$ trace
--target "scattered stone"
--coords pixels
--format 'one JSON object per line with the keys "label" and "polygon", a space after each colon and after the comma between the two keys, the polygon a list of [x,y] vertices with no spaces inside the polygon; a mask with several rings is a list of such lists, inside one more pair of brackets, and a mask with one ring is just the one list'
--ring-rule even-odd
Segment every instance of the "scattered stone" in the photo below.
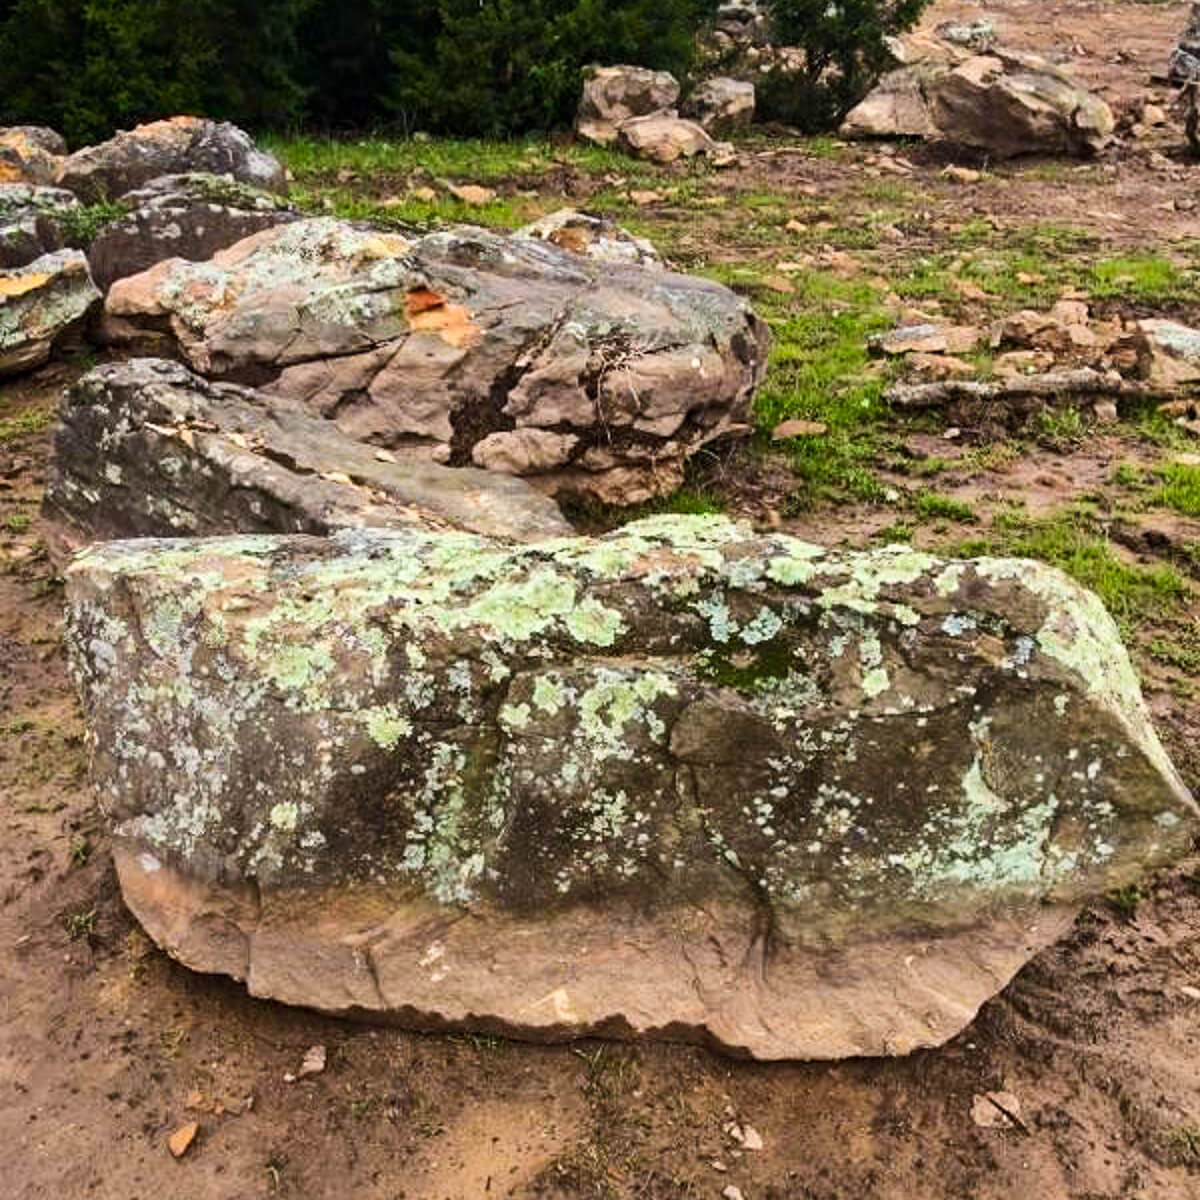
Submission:
{"label": "scattered stone", "polygon": [[820,436],[828,434],[828,426],[823,422],[800,419],[789,419],[778,424],[772,429],[771,434],[772,441],[781,441],[797,437]]}
{"label": "scattered stone", "polygon": [[952,355],[915,352],[906,357],[906,365],[917,373],[927,377],[940,379],[955,376],[970,376],[975,374],[975,368],[971,363]]}
{"label": "scattered stone", "polygon": [[646,239],[635,236],[609,219],[595,216],[572,209],[562,209],[518,230],[516,236],[534,238],[551,243],[561,249],[601,262],[616,262],[648,267],[662,267],[664,262],[653,245]]}
{"label": "scattered stone", "polygon": [[13,183],[0,183],[0,270],[24,267],[43,255],[63,249],[65,239],[60,221],[80,207],[74,194],[61,189]]}
{"label": "scattered stone", "polygon": [[882,334],[872,336],[868,341],[872,349],[894,356],[915,353],[930,355],[948,353],[962,353],[972,350],[981,337],[980,329],[972,326],[942,326],[931,323],[922,323],[915,325],[905,325]]}
{"label": "scattered stone", "polygon": [[[903,546],[854,553],[820,549],[779,533],[759,537],[721,517],[649,517],[610,535],[513,546],[460,533],[351,529],[324,539],[277,536],[93,545],[67,570],[67,643],[89,723],[95,785],[111,821],[122,893],[151,936],[188,966],[245,979],[253,994],[336,1013],[379,1014],[420,1027],[485,1029],[537,1040],[564,1040],[612,1030],[696,1038],[761,1058],[902,1054],[952,1038],[1025,962],[1071,926],[1080,903],[1191,851],[1198,812],[1154,735],[1117,627],[1098,599],[1046,565],[1010,560],[944,561]],[[756,939],[766,903],[774,936]]]}
{"label": "scattered stone", "polygon": [[735,1121],[729,1123],[726,1127],[726,1131],[732,1140],[744,1149],[750,1151],[761,1151],[765,1147],[760,1134],[751,1126]]}
{"label": "scattered stone", "polygon": [[166,175],[122,197],[129,211],[101,229],[88,248],[88,258],[94,281],[104,292],[118,279],[138,273],[166,259],[176,257],[199,262],[261,230],[296,220],[301,216],[276,195],[223,176],[201,173]]}
{"label": "scattered stone", "polygon": [[885,75],[873,91],[848,114],[842,127],[843,136],[914,136],[981,149],[997,159],[1031,153],[1093,155],[1109,143],[1116,123],[1110,107],[1058,67],[1035,55],[997,48],[954,65],[920,62]]}
{"label": "scattered stone", "polygon": [[1035,350],[1017,350],[998,355],[993,361],[993,373],[1002,378],[1011,378],[1043,372],[1052,367],[1055,361],[1054,355],[1047,351]]}
{"label": "scattered stone", "polygon": [[666,198],[663,194],[657,191],[651,190],[638,190],[629,192],[630,200],[639,207],[647,207],[661,202]]}
{"label": "scattered stone", "polygon": [[673,108],[679,96],[679,84],[671,74],[632,66],[590,67],[585,76],[583,91],[576,119],[576,133],[585,139],[605,146],[615,143],[621,126],[631,118],[646,116]]}
{"label": "scattered stone", "polygon": [[325,1045],[313,1045],[306,1053],[302,1061],[301,1067],[297,1073],[297,1078],[302,1079],[309,1076],[323,1073],[326,1068],[327,1054]]}
{"label": "scattered stone", "polygon": [[415,240],[358,229],[332,219],[313,219],[266,230],[198,264],[173,259],[113,285],[107,298],[104,334],[115,345],[181,358],[208,378],[252,379],[332,420],[348,436],[455,466],[473,462],[473,448],[491,434],[536,429],[578,436],[570,463],[538,477],[538,487],[552,493],[588,496],[606,503],[633,504],[677,488],[688,456],[712,439],[742,431],[763,372],[769,334],[745,301],[721,285],[660,270],[588,259],[537,240],[470,228],[439,232]]}
{"label": "scattered stone", "polygon": [[48,360],[55,344],[78,329],[101,296],[90,277],[85,256],[77,250],[62,250],[41,256],[23,267],[0,271],[0,376],[16,374],[36,368]]}
{"label": "scattered stone", "polygon": [[722,1192],[723,1200],[745,1200],[744,1194],[739,1187],[731,1184],[725,1187]]}
{"label": "scattered stone", "polygon": [[706,80],[695,89],[683,109],[683,114],[696,120],[713,136],[720,137],[747,128],[753,121],[756,100],[754,84],[746,81],[717,77]]}
{"label": "scattered stone", "polygon": [[943,177],[962,184],[973,184],[979,182],[983,176],[981,171],[954,165],[947,165],[940,173]]}
{"label": "scattered stone", "polygon": [[149,358],[99,366],[69,389],[64,399],[44,505],[48,544],[55,561],[62,562],[81,546],[97,540],[245,532],[323,533],[342,528],[411,526],[454,528],[524,541],[565,535],[571,530],[552,501],[517,479],[419,462],[380,461],[378,451],[342,435],[329,423],[286,400],[238,386],[210,384],[178,364]]}
{"label": "scattered stone", "polygon": [[256,148],[249,135],[231,123],[181,116],[137,126],[99,145],[80,150],[65,159],[57,182],[89,203],[104,199],[117,199],[161,176],[193,172],[229,175],[240,182],[271,191],[286,191],[283,169],[274,157]]}
{"label": "scattered stone", "polygon": [[1152,127],[1159,127],[1165,125],[1168,119],[1166,110],[1158,104],[1147,103],[1142,106],[1141,120],[1144,125]]}
{"label": "scattered stone", "polygon": [[200,1128],[198,1122],[189,1122],[173,1131],[168,1137],[167,1142],[169,1151],[174,1158],[179,1159],[185,1155],[194,1143]]}
{"label": "scattered stone", "polygon": [[1189,999],[1196,1001],[1200,1001],[1200,988],[1189,985],[1181,985],[1180,992]]}
{"label": "scattered stone", "polygon": [[1023,1126],[1020,1119],[1021,1105],[1018,1097],[1009,1092],[991,1092],[974,1096],[971,1112],[973,1123],[982,1128],[1011,1128]]}
{"label": "scattered stone", "polygon": [[497,194],[494,189],[478,185],[470,184],[462,185],[448,184],[447,189],[453,196],[469,206],[478,207],[488,204],[495,200]]}
{"label": "scattered stone", "polygon": [[37,186],[50,186],[56,183],[67,148],[61,136],[51,129],[33,126],[0,127],[0,184],[23,184]]}

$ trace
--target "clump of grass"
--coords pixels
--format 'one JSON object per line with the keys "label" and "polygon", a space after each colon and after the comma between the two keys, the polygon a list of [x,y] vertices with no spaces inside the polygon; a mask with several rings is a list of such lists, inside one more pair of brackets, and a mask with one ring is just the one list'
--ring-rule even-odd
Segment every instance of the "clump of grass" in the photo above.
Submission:
{"label": "clump of grass", "polygon": [[7,445],[21,438],[42,433],[54,423],[55,415],[52,409],[29,409],[18,413],[11,417],[0,418],[0,445]]}
{"label": "clump of grass", "polygon": [[1167,507],[1187,516],[1200,516],[1200,467],[1178,463],[1157,468],[1155,473],[1164,481],[1149,497],[1151,503]]}
{"label": "clump of grass", "polygon": [[920,518],[925,520],[944,519],[967,523],[976,522],[977,516],[971,505],[934,492],[920,491],[912,499],[913,512]]}
{"label": "clump of grass", "polygon": [[5,525],[8,530],[14,533],[22,533],[28,531],[32,523],[32,518],[29,513],[20,512],[8,514],[5,520]]}
{"label": "clump of grass", "polygon": [[65,243],[74,249],[87,250],[103,228],[110,223],[126,215],[130,210],[130,205],[123,201],[109,201],[105,200],[65,211],[55,216],[55,222],[61,230]]}
{"label": "clump of grass", "polygon": [[1125,920],[1131,920],[1136,916],[1137,908],[1144,897],[1138,885],[1131,884],[1120,888],[1109,891],[1106,895],[1106,899],[1115,911]]}
{"label": "clump of grass", "polygon": [[1078,446],[1082,441],[1088,429],[1080,409],[1073,406],[1061,407],[1048,407],[1038,412],[1035,424],[1037,440],[1052,449],[1059,451],[1065,451]]}
{"label": "clump of grass", "polygon": [[1095,299],[1120,298],[1137,301],[1158,303],[1195,298],[1200,292],[1200,283],[1193,272],[1186,272],[1167,259],[1160,256],[1142,254],[1104,259],[1095,263],[1090,272],[1089,288]]}

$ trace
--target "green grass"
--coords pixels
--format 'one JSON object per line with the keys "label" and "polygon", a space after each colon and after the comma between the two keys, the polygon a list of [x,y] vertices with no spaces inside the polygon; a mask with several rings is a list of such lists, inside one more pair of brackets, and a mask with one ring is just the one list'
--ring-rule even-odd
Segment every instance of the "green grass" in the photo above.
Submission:
{"label": "green grass", "polygon": [[16,512],[8,515],[5,519],[5,525],[8,530],[15,533],[25,533],[31,526],[32,522],[32,518],[30,514],[22,512]]}
{"label": "green grass", "polygon": [[52,409],[28,409],[6,418],[0,418],[0,445],[6,445],[24,437],[40,434],[54,424],[55,414]]}
{"label": "green grass", "polygon": [[1200,295],[1200,283],[1194,271],[1185,271],[1163,257],[1147,254],[1109,258],[1099,261],[1092,268],[1087,286],[1095,299],[1120,298],[1134,301],[1159,303],[1195,299]]}
{"label": "green grass", "polygon": [[955,499],[932,492],[920,491],[912,499],[913,510],[917,517],[924,520],[946,519],[966,523],[975,522],[978,518],[971,506]]}
{"label": "green grass", "polygon": [[1176,463],[1157,468],[1155,472],[1163,481],[1162,485],[1149,496],[1150,503],[1167,507],[1187,516],[1200,516],[1200,467]]}
{"label": "green grass", "polygon": [[130,211],[130,205],[122,201],[101,201],[90,205],[86,205],[57,214],[54,220],[61,230],[66,244],[73,248],[86,250],[103,227]]}

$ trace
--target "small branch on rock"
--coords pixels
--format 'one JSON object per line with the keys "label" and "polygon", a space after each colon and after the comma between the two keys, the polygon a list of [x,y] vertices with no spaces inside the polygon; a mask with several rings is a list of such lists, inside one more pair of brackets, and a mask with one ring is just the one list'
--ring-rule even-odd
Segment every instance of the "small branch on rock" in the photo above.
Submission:
{"label": "small branch on rock", "polygon": [[1164,401],[1178,396],[1177,391],[1125,379],[1088,368],[1034,374],[997,381],[951,380],[925,384],[897,384],[885,394],[886,401],[895,406],[916,409],[941,407],[960,400],[999,402],[1026,397],[1113,396],[1151,401]]}

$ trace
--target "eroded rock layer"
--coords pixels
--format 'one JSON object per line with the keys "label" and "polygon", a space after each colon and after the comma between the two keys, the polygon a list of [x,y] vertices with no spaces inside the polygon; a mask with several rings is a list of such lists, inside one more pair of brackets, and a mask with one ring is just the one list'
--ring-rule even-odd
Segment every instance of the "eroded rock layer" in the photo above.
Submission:
{"label": "eroded rock layer", "polygon": [[466,228],[410,240],[317,218],[267,230],[216,254],[210,263],[168,261],[113,285],[107,297],[105,328],[111,342],[180,357],[203,375],[263,386],[333,420],[346,435],[451,465],[479,465],[529,476],[541,490],[630,505],[677,488],[687,458],[711,439],[745,426],[752,397],[765,369],[768,333],[744,300],[714,282],[569,253],[535,239]]}
{"label": "eroded rock layer", "polygon": [[413,1026],[492,1029],[535,1039],[649,1032],[698,1039],[764,1058],[902,1053],[952,1037],[1030,956],[1065,929],[1078,903],[1186,850],[1197,812],[1150,728],[1129,661],[1103,605],[1052,569],[1029,562],[987,559],[950,563],[904,548],[837,554],[780,535],[761,537],[719,518],[649,518],[601,539],[565,538],[520,547],[459,533],[355,531],[328,539],[271,537],[114,543],[91,548],[68,570],[68,647],[91,727],[95,785],[113,824],[124,896],[152,936],[185,964],[246,980],[251,993],[333,1012],[382,1015]]}

